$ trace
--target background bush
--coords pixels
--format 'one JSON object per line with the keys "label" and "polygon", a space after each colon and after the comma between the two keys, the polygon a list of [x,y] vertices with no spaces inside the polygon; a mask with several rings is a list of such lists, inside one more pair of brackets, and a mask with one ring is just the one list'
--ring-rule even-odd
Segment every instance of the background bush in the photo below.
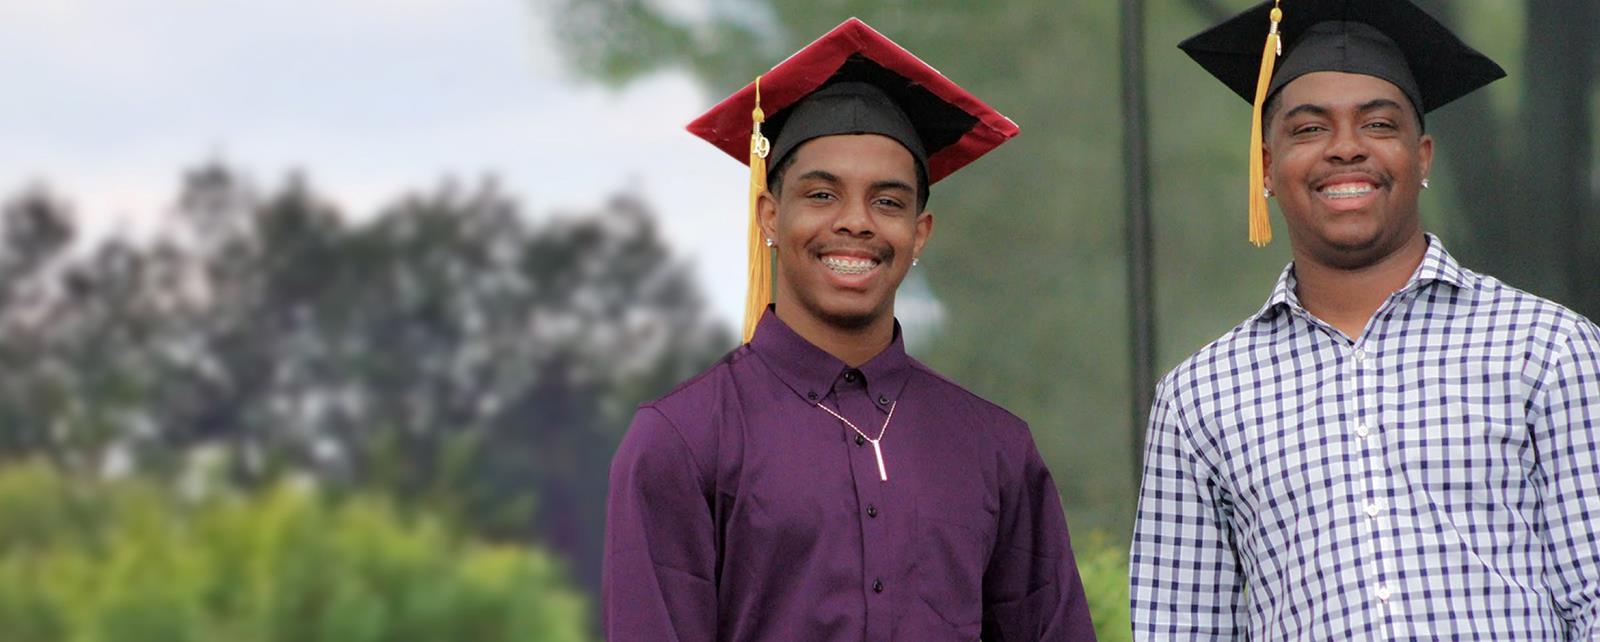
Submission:
{"label": "background bush", "polygon": [[1128,544],[1103,532],[1093,532],[1074,543],[1074,550],[1099,642],[1117,642],[1132,641],[1129,611],[1128,570]]}
{"label": "background bush", "polygon": [[137,479],[107,482],[67,479],[46,464],[26,463],[0,472],[0,638],[8,642],[406,642],[585,641],[590,617],[585,600],[568,586],[554,558],[535,548],[475,544],[439,518],[402,514],[383,499],[358,495],[335,500],[323,497],[308,484],[282,483],[252,494],[223,494],[183,499]]}

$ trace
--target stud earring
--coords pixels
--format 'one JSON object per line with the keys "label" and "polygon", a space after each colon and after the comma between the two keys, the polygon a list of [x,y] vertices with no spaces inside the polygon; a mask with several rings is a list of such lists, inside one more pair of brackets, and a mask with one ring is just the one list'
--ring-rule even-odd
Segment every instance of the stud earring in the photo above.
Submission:
{"label": "stud earring", "polygon": [[775,246],[775,242],[770,238],[765,238],[765,245],[770,248]]}
{"label": "stud earring", "polygon": [[1274,196],[1274,193],[1270,187],[1263,187],[1263,198],[1270,198]]}
{"label": "stud earring", "polygon": [[1429,179],[1425,177],[1421,182],[1421,187],[1424,189],[1430,189],[1430,184]]}
{"label": "stud earring", "polygon": [[919,265],[919,260],[917,257],[913,257],[911,264],[914,267]]}

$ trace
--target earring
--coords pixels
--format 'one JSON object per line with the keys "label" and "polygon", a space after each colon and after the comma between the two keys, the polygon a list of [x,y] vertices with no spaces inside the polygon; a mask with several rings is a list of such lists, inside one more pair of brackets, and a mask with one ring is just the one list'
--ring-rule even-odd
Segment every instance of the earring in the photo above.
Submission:
{"label": "earring", "polygon": [[917,257],[913,257],[911,264],[914,267],[919,265],[919,260]]}
{"label": "earring", "polygon": [[765,245],[770,248],[775,246],[775,242],[770,238],[765,238]]}
{"label": "earring", "polygon": [[1428,178],[1424,177],[1421,182],[1421,187],[1424,189],[1429,189],[1430,183]]}
{"label": "earring", "polygon": [[1274,196],[1274,193],[1270,187],[1263,187],[1263,198],[1270,198]]}

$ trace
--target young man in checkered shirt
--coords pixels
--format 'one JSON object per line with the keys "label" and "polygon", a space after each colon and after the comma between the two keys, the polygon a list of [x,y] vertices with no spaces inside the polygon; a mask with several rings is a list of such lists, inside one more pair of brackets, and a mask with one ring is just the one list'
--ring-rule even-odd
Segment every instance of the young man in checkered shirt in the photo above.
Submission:
{"label": "young man in checkered shirt", "polygon": [[1461,266],[1419,225],[1418,196],[1428,185],[1434,142],[1425,132],[1424,113],[1504,75],[1498,67],[1405,0],[1330,0],[1261,5],[1182,44],[1186,52],[1261,110],[1263,193],[1277,197],[1294,256],[1263,309],[1177,367],[1159,385],[1151,419],[1130,569],[1132,618],[1136,640],[1600,640],[1600,331],[1587,318]]}

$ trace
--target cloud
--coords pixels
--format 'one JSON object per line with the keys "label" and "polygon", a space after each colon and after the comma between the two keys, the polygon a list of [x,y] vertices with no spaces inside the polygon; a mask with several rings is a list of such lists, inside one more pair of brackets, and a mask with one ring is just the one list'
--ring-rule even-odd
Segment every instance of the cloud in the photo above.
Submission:
{"label": "cloud", "polygon": [[43,179],[76,204],[80,219],[98,233],[146,232],[170,205],[182,170],[215,157],[247,169],[266,185],[299,168],[348,212],[369,212],[405,191],[430,188],[447,175],[470,180],[489,173],[537,212],[593,210],[616,192],[640,194],[661,216],[667,240],[694,265],[719,317],[737,323],[743,298],[744,172],[739,164],[684,132],[682,126],[710,103],[685,74],[662,74],[619,90],[575,83],[564,73],[545,26],[526,0],[292,0],[264,3],[229,1],[58,0],[0,4],[0,83],[16,98],[0,102],[0,189]]}

